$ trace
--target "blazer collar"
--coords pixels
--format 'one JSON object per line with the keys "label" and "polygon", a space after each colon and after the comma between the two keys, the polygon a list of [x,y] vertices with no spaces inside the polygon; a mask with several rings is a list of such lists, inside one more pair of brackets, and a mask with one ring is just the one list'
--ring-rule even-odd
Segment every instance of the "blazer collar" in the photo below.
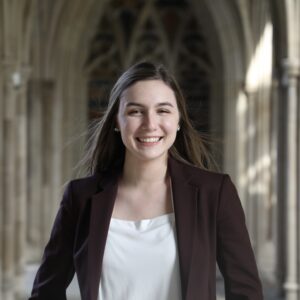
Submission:
{"label": "blazer collar", "polygon": [[196,224],[197,218],[197,204],[198,188],[190,184],[191,174],[189,171],[190,167],[189,166],[170,158],[168,165],[171,178],[174,210],[175,214],[175,219],[177,238],[177,242],[180,270],[182,299],[186,299],[191,261],[193,250]]}
{"label": "blazer collar", "polygon": [[[168,162],[168,170],[171,178],[172,186],[173,202],[176,226],[177,242],[180,270],[182,296],[182,300],[186,298],[194,239],[194,233],[196,225],[197,215],[197,197],[198,191],[197,187],[190,184],[191,174],[189,171],[189,166],[170,158]],[[92,197],[90,224],[89,230],[88,253],[88,275],[90,299],[97,300],[104,250],[111,217],[117,192],[118,180],[119,172],[113,172],[109,174],[106,174],[105,178],[101,183],[100,191]]]}
{"label": "blazer collar", "polygon": [[97,300],[102,266],[103,255],[111,217],[113,210],[115,199],[117,194],[118,172],[114,173],[108,173],[103,177],[99,178],[98,184],[99,184],[100,191],[92,197],[90,221],[89,227],[88,250],[88,287],[87,292],[89,295],[88,299]]}

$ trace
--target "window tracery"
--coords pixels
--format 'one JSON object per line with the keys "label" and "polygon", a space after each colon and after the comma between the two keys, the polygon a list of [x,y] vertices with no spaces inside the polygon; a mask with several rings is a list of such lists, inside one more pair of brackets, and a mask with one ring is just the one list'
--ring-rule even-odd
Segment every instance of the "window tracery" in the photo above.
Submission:
{"label": "window tracery", "polygon": [[198,129],[208,131],[209,125],[210,74],[213,67],[207,49],[206,41],[199,23],[193,12],[193,8],[189,2],[185,0],[168,1],[170,0],[145,1],[115,0],[109,2],[102,18],[99,23],[98,31],[91,43],[91,48],[86,67],[90,75],[89,88],[89,104],[90,120],[100,116],[106,106],[108,98],[108,93],[116,77],[125,69],[133,63],[143,60],[149,60],[165,64],[177,77],[187,99],[190,114]]}

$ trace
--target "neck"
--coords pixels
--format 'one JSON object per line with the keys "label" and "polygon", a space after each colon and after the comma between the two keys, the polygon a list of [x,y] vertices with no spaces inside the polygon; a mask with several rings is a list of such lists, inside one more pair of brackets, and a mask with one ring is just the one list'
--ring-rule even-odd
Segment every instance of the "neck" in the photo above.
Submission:
{"label": "neck", "polygon": [[125,156],[125,160],[123,169],[122,180],[126,183],[132,185],[144,185],[142,184],[150,185],[165,182],[167,177],[167,157],[163,157],[160,159],[156,159],[148,161],[137,161],[131,157]]}

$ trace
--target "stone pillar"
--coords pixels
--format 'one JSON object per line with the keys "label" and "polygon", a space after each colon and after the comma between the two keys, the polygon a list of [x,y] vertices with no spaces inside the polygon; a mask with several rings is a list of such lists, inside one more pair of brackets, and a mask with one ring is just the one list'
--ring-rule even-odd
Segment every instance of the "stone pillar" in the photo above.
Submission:
{"label": "stone pillar", "polygon": [[283,82],[287,87],[287,113],[286,148],[286,197],[286,241],[287,269],[284,287],[287,300],[299,300],[299,281],[298,277],[299,259],[299,249],[298,230],[299,230],[297,221],[299,217],[297,199],[299,197],[299,193],[298,189],[299,185],[298,160],[299,158],[297,141],[299,134],[298,120],[299,116],[299,100],[298,96],[300,68],[299,61],[286,59],[282,62],[284,73]]}
{"label": "stone pillar", "polygon": [[259,88],[257,95],[256,108],[257,113],[256,120],[257,131],[256,158],[255,168],[256,170],[256,184],[255,182],[257,196],[256,221],[258,229],[257,232],[257,261],[262,271],[269,277],[272,273],[272,269],[275,263],[274,257],[275,255],[275,246],[273,238],[270,234],[270,228],[272,225],[271,211],[272,207],[271,196],[271,152],[271,145],[270,130],[271,120],[270,113],[271,107],[270,103],[271,91],[271,78],[268,76]]}
{"label": "stone pillar", "polygon": [[276,284],[276,285],[280,290],[284,268],[284,264],[282,260],[285,245],[282,242],[282,232],[284,221],[281,217],[284,213],[283,203],[277,200],[283,198],[278,194],[282,193],[282,184],[279,186],[278,175],[282,169],[278,162],[282,162],[281,153],[278,146],[282,143],[282,127],[279,125],[283,123],[281,120],[281,113],[283,112],[279,106],[280,94],[280,87],[277,76],[274,76],[272,81],[271,112],[271,138],[270,153],[271,163],[270,194],[272,223],[269,229],[268,235],[270,235],[274,244],[275,255],[274,258],[275,263],[272,269],[272,278]]}
{"label": "stone pillar", "polygon": [[54,103],[53,99],[54,83],[49,80],[41,80],[42,114],[42,154],[43,152],[42,161],[42,187],[40,205],[40,210],[39,214],[42,216],[41,231],[41,246],[40,250],[44,249],[45,245],[49,238],[49,234],[53,223],[53,220],[58,208],[58,203],[60,199],[54,197],[54,189],[53,178],[54,169],[53,167],[54,155],[53,151],[54,147],[53,129],[55,116],[54,115]]}
{"label": "stone pillar", "polygon": [[247,176],[247,183],[248,197],[246,205],[246,213],[249,226],[249,231],[252,241],[260,271],[268,271],[274,266],[275,262],[273,258],[275,247],[272,238],[268,233],[271,225],[271,203],[270,196],[271,192],[270,181],[271,176],[270,159],[270,97],[272,73],[272,56],[273,50],[272,46],[273,30],[273,26],[270,17],[269,1],[262,1],[256,0],[251,2],[247,10],[249,20],[245,18],[245,22],[249,21],[249,32],[250,54],[245,76],[245,87],[248,97],[248,101],[247,116],[248,120],[247,133],[247,146],[246,150],[248,157],[247,165],[248,169]]}
{"label": "stone pillar", "polygon": [[4,85],[3,102],[4,106],[3,119],[3,158],[3,189],[2,193],[3,197],[2,210],[3,208],[2,231],[2,238],[3,246],[2,250],[3,292],[3,298],[8,300],[13,299],[20,286],[18,279],[22,277],[22,272],[25,247],[25,236],[26,220],[25,216],[26,198],[26,162],[27,158],[26,151],[26,97],[25,93],[26,77],[27,68],[25,68],[10,62],[4,62],[4,70],[5,78]]}
{"label": "stone pillar", "polygon": [[25,264],[26,234],[27,219],[26,215],[27,195],[27,183],[28,185],[27,174],[27,84],[29,72],[29,67],[23,66],[20,70],[20,80],[19,85],[14,87],[18,91],[15,120],[16,124],[16,133],[15,137],[16,155],[15,159],[16,165],[16,176],[15,180],[16,184],[15,191],[15,199],[16,203],[15,208],[15,249],[14,253],[15,257],[15,295],[18,300],[22,293],[21,289],[23,281],[24,269]]}
{"label": "stone pillar", "polygon": [[1,62],[1,112],[0,116],[1,128],[0,140],[1,174],[1,220],[0,227],[1,237],[0,266],[2,274],[2,285],[0,293],[1,299],[10,300],[14,300],[20,296],[21,281],[23,277],[23,271],[25,256],[26,209],[27,193],[27,104],[26,90],[29,71],[28,65],[29,55],[31,10],[34,0],[26,1],[5,0],[0,3],[1,37],[3,41],[0,46]]}
{"label": "stone pillar", "polygon": [[28,97],[29,107],[29,115],[28,126],[29,130],[28,137],[30,146],[28,155],[29,159],[28,166],[29,177],[28,188],[28,201],[27,214],[28,218],[27,239],[29,252],[27,258],[31,262],[35,262],[40,260],[42,251],[49,236],[49,230],[53,222],[52,206],[54,201],[52,196],[53,190],[52,176],[53,168],[53,129],[53,82],[48,80],[40,79],[30,80]]}
{"label": "stone pillar", "polygon": [[15,258],[14,254],[15,246],[15,192],[16,185],[15,181],[16,175],[15,169],[16,145],[15,143],[16,139],[16,125],[15,120],[16,110],[17,92],[13,89],[10,75],[13,75],[6,66],[6,74],[4,90],[5,103],[4,104],[3,133],[4,154],[3,179],[3,217],[2,221],[3,239],[3,287],[2,294],[4,299],[11,300],[13,299],[13,295],[15,263]]}
{"label": "stone pillar", "polygon": [[252,245],[255,252],[257,247],[257,231],[258,231],[256,218],[257,214],[257,197],[256,182],[257,172],[256,167],[257,147],[256,149],[257,141],[257,127],[256,123],[257,119],[256,108],[256,93],[253,91],[247,91],[248,100],[248,104],[246,117],[247,127],[246,135],[247,137],[247,187],[247,200],[245,208],[247,223],[249,232],[251,239]]}
{"label": "stone pillar", "polygon": [[4,299],[13,299],[20,294],[21,283],[25,261],[26,221],[27,179],[27,149],[26,142],[27,138],[26,85],[28,74],[28,68],[19,66],[12,63],[6,63],[4,72],[5,78],[3,106],[4,106],[3,123],[3,158],[3,171],[2,210],[3,214],[1,219],[2,221],[2,256],[3,286],[2,290]]}
{"label": "stone pillar", "polygon": [[3,84],[4,86],[3,73],[3,66],[1,62],[0,67],[0,218],[1,222],[0,227],[0,297],[2,300],[3,280],[3,258],[4,232],[3,228],[2,221],[4,217],[4,196],[5,198],[4,191],[4,169],[5,163],[4,165],[5,160],[4,153],[4,109],[4,91]]}
{"label": "stone pillar", "polygon": [[32,261],[40,259],[41,237],[41,224],[42,220],[40,212],[40,207],[42,199],[42,195],[41,191],[42,185],[42,117],[41,109],[42,103],[40,92],[41,87],[38,81],[30,80],[28,91],[28,142],[30,146],[28,150],[28,195],[27,216],[28,220],[27,225],[27,239],[28,253],[27,260]]}
{"label": "stone pillar", "polygon": [[241,200],[244,207],[247,203],[247,188],[248,184],[247,171],[247,160],[248,138],[247,130],[248,126],[247,122],[248,104],[248,99],[246,93],[241,89],[238,96],[237,101],[236,113],[237,115],[237,128],[239,128],[237,135],[237,157],[239,158],[236,163],[237,165],[237,172],[239,175],[237,179],[237,185],[239,189],[239,195]]}

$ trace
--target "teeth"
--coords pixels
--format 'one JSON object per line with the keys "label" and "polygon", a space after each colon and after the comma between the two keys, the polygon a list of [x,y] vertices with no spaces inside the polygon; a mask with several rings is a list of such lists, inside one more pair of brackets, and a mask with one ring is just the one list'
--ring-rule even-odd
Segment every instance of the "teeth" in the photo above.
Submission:
{"label": "teeth", "polygon": [[142,142],[151,143],[158,142],[160,138],[156,137],[158,138],[140,138],[138,139]]}

